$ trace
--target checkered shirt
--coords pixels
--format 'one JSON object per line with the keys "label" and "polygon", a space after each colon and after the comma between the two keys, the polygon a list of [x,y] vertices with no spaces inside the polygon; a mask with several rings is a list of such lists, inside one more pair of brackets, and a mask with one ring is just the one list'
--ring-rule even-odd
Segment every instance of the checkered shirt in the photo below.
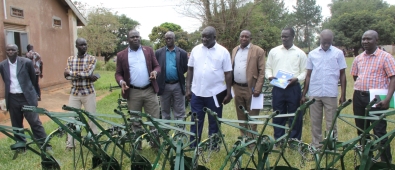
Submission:
{"label": "checkered shirt", "polygon": [[389,77],[394,76],[395,74],[395,61],[394,57],[390,54],[384,51],[377,49],[374,53],[370,55],[365,52],[362,53],[355,58],[352,65],[351,74],[353,76],[358,76],[355,82],[354,86],[354,90],[367,91],[370,89],[388,89],[389,83]]}
{"label": "checkered shirt", "polygon": [[67,61],[67,67],[70,71],[71,78],[72,82],[71,94],[75,96],[80,95],[87,95],[95,92],[94,87],[94,82],[87,78],[91,76],[95,68],[96,62],[96,61],[95,57],[88,54],[85,54],[83,58],[80,58],[76,56],[70,56]]}

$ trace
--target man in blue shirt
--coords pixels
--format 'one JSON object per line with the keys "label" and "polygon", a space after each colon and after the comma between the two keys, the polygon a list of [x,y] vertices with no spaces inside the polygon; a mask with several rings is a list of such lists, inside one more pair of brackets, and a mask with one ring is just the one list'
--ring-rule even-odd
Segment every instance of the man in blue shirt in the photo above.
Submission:
{"label": "man in blue shirt", "polygon": [[188,59],[187,52],[179,47],[175,46],[175,34],[170,31],[165,34],[165,38],[166,46],[156,50],[155,55],[160,66],[162,74],[158,75],[157,80],[158,85],[159,89],[158,96],[160,96],[161,111],[162,119],[170,119],[170,110],[171,106],[174,115],[174,119],[179,120],[183,120],[185,117],[185,79],[184,74],[187,72],[188,66],[187,67]]}
{"label": "man in blue shirt", "polygon": [[[339,104],[345,102],[346,92],[346,81],[345,70],[347,66],[346,63],[343,52],[339,49],[333,46],[332,47],[333,39],[333,31],[326,29],[321,32],[320,37],[320,46],[309,53],[306,66],[307,72],[304,89],[302,94],[301,103],[306,102],[306,93],[309,92],[309,97],[316,100],[310,107],[311,126],[312,136],[312,145],[317,148],[323,147],[320,143],[322,140],[322,128],[323,110],[325,110],[326,127],[327,133],[331,128],[332,122],[336,113],[338,92],[338,81],[340,77],[341,91],[341,95],[339,100]],[[335,123],[333,130],[333,137],[337,138],[337,129]]]}

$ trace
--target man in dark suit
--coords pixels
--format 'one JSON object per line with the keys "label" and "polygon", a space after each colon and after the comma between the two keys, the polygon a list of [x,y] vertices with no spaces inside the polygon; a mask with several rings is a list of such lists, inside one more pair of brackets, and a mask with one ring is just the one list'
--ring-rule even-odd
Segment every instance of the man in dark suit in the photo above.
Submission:
{"label": "man in dark suit", "polygon": [[175,121],[176,120],[183,120],[185,117],[185,89],[185,79],[184,75],[187,71],[188,67],[187,65],[188,61],[187,53],[182,49],[175,46],[175,34],[170,31],[165,34],[165,38],[166,46],[156,50],[155,55],[161,68],[162,73],[157,77],[157,81],[159,88],[158,96],[160,96],[161,110],[162,118],[169,120],[170,118],[170,106],[172,106]]}
{"label": "man in dark suit", "polygon": [[[18,46],[14,44],[8,44],[6,47],[6,54],[8,58],[0,63],[0,73],[5,84],[5,97],[7,109],[10,113],[11,122],[13,127],[23,128],[23,118],[27,118],[26,119],[31,127],[34,137],[38,140],[46,138],[46,134],[41,122],[37,113],[31,112],[26,112],[20,111],[24,105],[34,106],[38,106],[37,95],[38,87],[35,70],[32,61],[26,58],[20,57],[18,55]],[[23,136],[14,135],[18,139],[17,143],[21,142],[25,144],[26,140]]]}
{"label": "man in dark suit", "polygon": [[[122,89],[122,97],[127,100],[128,106],[128,110],[139,111],[144,107],[144,112],[151,115],[154,118],[159,118],[159,105],[157,95],[158,89],[158,85],[156,81],[157,74],[159,74],[161,70],[159,65],[156,59],[152,48],[145,46],[141,46],[140,42],[141,40],[140,33],[135,30],[131,30],[128,34],[129,47],[125,49],[117,54],[117,60],[115,78],[121,87]],[[140,123],[134,121],[133,126],[134,131],[141,129]],[[151,147],[156,148],[158,147],[155,142],[151,142]],[[159,138],[156,138],[157,142],[159,142]],[[141,144],[138,148],[141,149]]]}

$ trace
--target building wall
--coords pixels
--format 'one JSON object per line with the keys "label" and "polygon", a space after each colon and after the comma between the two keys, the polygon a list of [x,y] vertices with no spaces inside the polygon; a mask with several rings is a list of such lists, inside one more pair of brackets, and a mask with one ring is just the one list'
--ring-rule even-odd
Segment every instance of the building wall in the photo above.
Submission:
{"label": "building wall", "polygon": [[[76,17],[68,7],[68,6],[62,4],[61,0],[11,0],[1,0],[0,19],[0,30],[4,30],[4,23],[11,24],[22,25],[26,26],[26,31],[28,34],[28,43],[34,45],[34,50],[41,55],[44,64],[43,77],[40,81],[41,88],[66,82],[63,75],[64,69],[66,65],[66,61],[69,56],[75,54],[74,42],[77,37],[76,32]],[[4,52],[5,42],[5,33],[0,33],[0,61],[7,59]],[[11,17],[10,12],[10,6],[23,9],[24,13],[24,18]],[[53,27],[53,18],[55,17],[61,19],[62,24],[61,28]],[[6,1],[6,9],[7,19],[5,19],[4,12],[4,7],[3,2]],[[4,97],[4,90],[0,90],[0,97]],[[0,89],[4,89],[4,85],[1,80]],[[18,47],[20,48],[27,48],[26,47]]]}

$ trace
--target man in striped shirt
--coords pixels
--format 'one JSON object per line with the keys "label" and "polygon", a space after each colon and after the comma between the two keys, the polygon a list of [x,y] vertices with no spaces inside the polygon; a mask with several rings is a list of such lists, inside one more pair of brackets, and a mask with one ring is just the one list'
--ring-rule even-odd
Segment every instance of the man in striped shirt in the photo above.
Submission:
{"label": "man in striped shirt", "polygon": [[[86,53],[87,49],[87,44],[86,40],[82,38],[78,38],[76,41],[76,47],[78,51],[77,56],[70,56],[67,61],[67,65],[65,69],[64,74],[65,78],[72,81],[71,93],[69,98],[69,102],[68,106],[76,108],[81,108],[82,104],[85,110],[90,113],[96,113],[96,96],[94,88],[94,82],[99,78],[93,74],[96,63],[95,57],[90,55]],[[71,135],[68,135],[67,140],[66,146],[66,150],[70,150],[75,147],[74,142]],[[89,125],[93,132],[97,134],[97,126],[90,121],[89,120]]]}
{"label": "man in striped shirt", "polygon": [[[347,66],[342,50],[332,46],[334,36],[332,30],[323,30],[320,35],[320,46],[310,52],[308,56],[306,70],[307,68],[307,73],[305,81],[304,88],[301,100],[301,105],[306,101],[305,97],[307,93],[311,99],[315,98],[315,102],[310,107],[311,128],[312,136],[312,145],[317,148],[323,147],[320,143],[322,140],[322,130],[323,110],[325,111],[326,131],[330,131],[333,119],[336,113],[338,92],[338,81],[340,77],[341,93],[339,101],[339,104],[345,102],[346,90],[346,81],[345,70]],[[333,137],[337,137],[336,123],[333,128]]]}
{"label": "man in striped shirt", "polygon": [[[362,37],[362,45],[365,51],[356,57],[352,65],[351,74],[354,80],[353,109],[354,115],[361,116],[365,116],[365,108],[368,104],[370,100],[370,96],[369,89],[389,89],[386,98],[376,104],[376,108],[372,108],[371,110],[387,110],[389,107],[389,102],[393,95],[395,88],[395,61],[392,55],[378,48],[377,44],[378,42],[378,33],[373,30],[367,30]],[[387,122],[383,120],[374,127],[373,131],[376,136],[380,138],[386,134]],[[388,162],[392,162],[391,150],[389,144],[382,155],[380,155],[381,161]],[[356,126],[364,130],[365,125],[364,124],[365,120],[361,119],[355,119]],[[366,129],[373,121],[366,120]],[[386,138],[380,142],[384,145],[388,138]],[[358,130],[357,133],[359,136],[362,132]]]}

